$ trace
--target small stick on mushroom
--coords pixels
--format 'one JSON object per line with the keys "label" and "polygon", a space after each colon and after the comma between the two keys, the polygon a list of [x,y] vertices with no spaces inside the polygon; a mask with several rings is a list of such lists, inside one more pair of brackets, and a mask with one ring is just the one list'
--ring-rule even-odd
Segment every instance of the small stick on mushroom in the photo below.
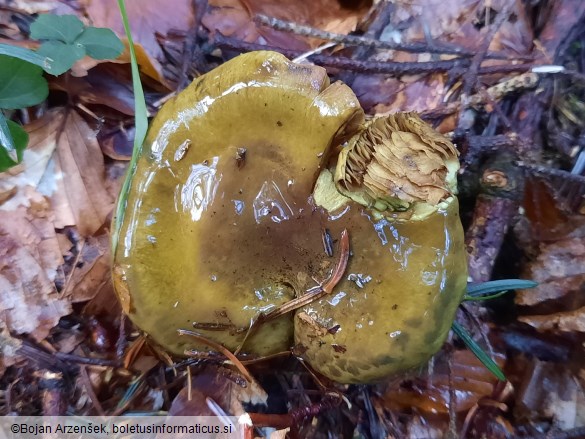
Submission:
{"label": "small stick on mushroom", "polygon": [[315,301],[320,299],[326,295],[330,294],[341,279],[346,269],[349,257],[349,238],[348,231],[344,230],[341,235],[341,254],[337,265],[330,278],[323,284],[317,286],[317,292],[309,292],[298,298],[291,300],[269,312],[265,314],[261,314],[255,322],[262,323],[275,319],[289,312],[294,311]]}

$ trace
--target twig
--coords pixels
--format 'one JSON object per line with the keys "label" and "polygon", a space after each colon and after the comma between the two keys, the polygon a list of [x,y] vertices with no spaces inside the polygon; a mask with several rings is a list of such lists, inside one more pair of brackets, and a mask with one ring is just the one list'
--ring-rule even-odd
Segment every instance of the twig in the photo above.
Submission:
{"label": "twig", "polygon": [[55,353],[51,353],[27,340],[22,340],[22,344],[17,353],[32,361],[37,365],[39,369],[48,369],[54,371],[71,371],[75,370],[71,365],[56,357]]}
{"label": "twig", "polygon": [[123,367],[123,363],[121,361],[96,358],[92,358],[84,357],[77,355],[58,352],[53,355],[61,360],[75,363],[80,364],[96,366],[101,366],[119,368]]}
{"label": "twig", "polygon": [[71,271],[61,292],[60,291],[59,299],[63,298],[65,294],[69,292],[69,287],[72,280],[74,274],[77,269],[78,263],[84,249],[86,242],[85,238],[81,243],[81,245],[73,262]]}
{"label": "twig", "polygon": [[186,34],[183,44],[183,49],[180,70],[179,79],[177,89],[180,90],[184,89],[189,80],[188,75],[193,60],[194,54],[198,46],[198,32],[201,21],[202,14],[200,6],[203,2],[206,8],[207,1],[191,0],[191,6],[194,11],[195,17],[195,21]]}
{"label": "twig", "polygon": [[481,64],[486,57],[489,46],[502,25],[508,18],[511,12],[512,2],[509,1],[498,15],[481,45],[473,57],[471,64],[469,68],[463,77],[463,88],[461,98],[462,103],[460,115],[457,126],[456,135],[463,135],[462,130],[463,118],[461,117],[466,111],[469,106],[468,100],[473,88],[477,84],[478,76]]}
{"label": "twig", "polygon": [[[365,38],[379,39],[384,29],[386,28],[395,9],[395,5],[390,2],[381,2],[376,6],[375,15],[364,35]],[[370,46],[358,46],[353,52],[351,56],[352,59],[361,60],[361,61],[366,60],[371,56],[375,49]],[[354,72],[344,72],[338,76],[340,80],[350,86],[352,85],[356,76]]]}
{"label": "twig", "polygon": [[80,376],[83,383],[84,387],[98,414],[98,415],[103,416],[106,414],[93,388],[93,386],[89,377],[85,366],[80,366]]}
{"label": "twig", "polygon": [[[329,32],[292,22],[279,19],[261,14],[257,14],[254,19],[259,24],[273,28],[277,30],[288,32],[303,36],[322,39],[336,42],[340,44],[370,47],[380,49],[385,49],[396,50],[415,53],[437,53],[457,55],[467,57],[473,57],[475,53],[464,48],[442,43],[438,43],[430,44],[417,42],[413,43],[397,43],[390,41],[383,41],[376,39],[366,37],[340,34]],[[505,59],[509,59],[509,57],[493,54],[493,57]]]}
{"label": "twig", "polygon": [[118,358],[123,358],[125,350],[128,345],[127,334],[127,327],[126,325],[127,321],[126,314],[122,311],[120,311],[120,318],[119,322],[118,335],[116,343],[116,354]]}
{"label": "twig", "polygon": [[[428,62],[388,62],[360,61],[342,57],[322,55],[314,55],[310,57],[311,61],[318,65],[339,68],[356,72],[367,73],[381,73],[397,75],[447,71],[456,67],[469,65],[469,61],[462,59],[447,60]],[[303,52],[290,50],[285,50],[274,46],[270,46],[254,43],[250,43],[216,34],[214,39],[217,46],[226,47],[242,51],[270,50],[279,52],[291,59],[303,54]]]}
{"label": "twig", "polygon": [[[314,55],[309,57],[313,63],[321,66],[341,69],[360,73],[373,74],[388,74],[397,76],[410,74],[411,75],[424,73],[445,72],[464,69],[468,67],[471,62],[467,59],[456,58],[458,59],[423,62],[395,62],[361,61],[343,57],[323,55]],[[215,44],[220,47],[225,47],[244,52],[262,50],[269,50],[279,52],[291,59],[303,54],[303,52],[255,43],[250,43],[216,34],[214,38]],[[531,69],[532,64],[520,64],[516,65],[508,65],[481,67],[478,74],[486,74],[518,72],[525,72]]]}
{"label": "twig", "polygon": [[[178,332],[179,335],[185,335],[189,336],[193,338],[198,342],[204,344],[221,353],[233,363],[234,365],[246,379],[250,383],[254,382],[254,379],[239,359],[226,348],[220,344],[203,336],[192,331],[180,329]],[[184,354],[189,355],[188,349]]]}
{"label": "twig", "polygon": [[470,95],[472,88],[475,83],[481,64],[486,57],[490,45],[496,34],[499,30],[501,26],[509,17],[511,10],[512,2],[509,2],[498,15],[491,27],[490,31],[473,57],[471,65],[469,69],[464,76],[463,95],[465,97]]}
{"label": "twig", "polygon": [[[536,87],[539,79],[538,75],[534,73],[528,72],[494,85],[479,93],[475,94],[468,98],[467,103],[467,107],[481,108],[487,103],[492,103],[496,100],[500,100],[509,94],[519,92]],[[425,119],[432,119],[449,115],[458,112],[463,104],[461,100],[457,101],[451,102],[444,106],[422,112],[421,116]],[[497,73],[493,67],[497,67],[498,73],[506,73],[506,68],[512,68],[516,71],[529,71],[532,66],[528,64],[511,66],[492,66],[480,69],[479,74],[485,74]],[[470,137],[466,140],[470,141]]]}
{"label": "twig", "polygon": [[468,260],[469,274],[474,282],[484,282],[489,280],[496,260],[508,229],[517,210],[517,201],[509,198],[480,195],[477,200],[474,211],[473,221],[466,235],[466,246],[468,250]]}
{"label": "twig", "polygon": [[317,416],[324,411],[339,406],[342,400],[338,395],[329,394],[324,396],[322,400],[317,403],[295,409],[288,414],[275,414],[249,413],[255,427],[271,427],[279,429],[298,427],[304,419]]}
{"label": "twig", "polygon": [[330,42],[316,48],[312,50],[310,50],[292,59],[292,62],[296,63],[300,63],[304,61],[308,58],[319,53],[323,52],[323,51],[332,47],[336,46],[336,43],[332,42]]}
{"label": "twig", "polygon": [[322,55],[315,55],[310,58],[315,64],[323,66],[337,68],[360,73],[377,74],[386,74],[398,76],[408,74],[412,75],[416,74],[442,72],[446,72],[456,68],[460,68],[465,67],[469,64],[468,60],[462,59],[443,60],[423,62],[393,62],[371,61],[361,61],[343,57]]}

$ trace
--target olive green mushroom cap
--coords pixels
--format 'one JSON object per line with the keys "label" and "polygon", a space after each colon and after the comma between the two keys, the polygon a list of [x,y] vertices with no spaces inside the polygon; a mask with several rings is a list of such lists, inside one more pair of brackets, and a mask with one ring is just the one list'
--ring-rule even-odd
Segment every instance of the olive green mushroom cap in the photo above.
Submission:
{"label": "olive green mushroom cap", "polygon": [[[176,354],[183,354],[185,349],[208,349],[176,334],[178,329],[191,329],[232,349],[239,346],[251,321],[259,312],[268,311],[314,285],[311,276],[322,269],[318,259],[307,256],[317,244],[321,248],[319,221],[322,217],[311,203],[311,191],[324,159],[322,155],[334,139],[343,137],[363,122],[363,113],[353,92],[340,82],[330,85],[325,70],[319,67],[293,64],[281,55],[273,52],[254,52],[239,56],[196,80],[185,90],[164,105],[152,123],[132,177],[114,256],[114,283],[119,299],[129,317],[157,343]],[[286,316],[261,327],[246,343],[244,350],[261,356],[290,348],[292,334],[292,316]]]}
{"label": "olive green mushroom cap", "polygon": [[[455,195],[456,151],[452,144],[413,114],[399,114],[364,123],[364,114],[353,92],[340,82],[330,85],[325,70],[319,67],[294,64],[275,52],[254,52],[237,57],[194,81],[188,88],[166,103],[153,121],[135,168],[131,170],[130,190],[120,198],[126,202],[114,255],[114,284],[120,302],[132,321],[162,347],[179,356],[189,349],[210,350],[207,346],[177,334],[178,329],[189,329],[230,349],[263,356],[293,347],[315,370],[343,384],[372,382],[424,363],[444,342],[465,289],[467,275],[463,234]],[[350,255],[339,282],[328,295],[280,318],[260,324],[243,344],[249,326],[260,315],[325,286],[348,251]]]}

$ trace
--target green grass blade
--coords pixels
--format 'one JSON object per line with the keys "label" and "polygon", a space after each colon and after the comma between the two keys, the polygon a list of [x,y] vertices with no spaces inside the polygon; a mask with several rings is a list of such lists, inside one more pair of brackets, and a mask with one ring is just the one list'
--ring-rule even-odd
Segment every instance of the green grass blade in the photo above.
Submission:
{"label": "green grass blade", "polygon": [[[6,118],[0,110],[0,173],[1,173],[21,162],[23,158],[24,151],[28,143],[29,137],[28,133],[24,130],[22,126]],[[9,150],[4,146],[12,142],[13,150]]]}
{"label": "green grass blade", "polygon": [[[465,295],[464,300],[486,300],[490,298],[498,297],[510,290],[532,288],[536,287],[539,283],[530,280],[512,279],[507,279],[505,280],[497,280],[468,286],[466,295]],[[494,293],[500,293],[502,294],[491,295]]]}
{"label": "green grass blade", "polygon": [[135,171],[137,162],[148,127],[147,110],[143,91],[133,42],[124,0],[118,0],[118,4],[122,18],[125,31],[129,46],[131,59],[131,68],[134,94],[135,108],[135,133],[133,153],[117,204],[113,223],[112,238],[112,245],[115,253],[117,245],[120,229],[123,219],[127,201],[131,178]]}
{"label": "green grass blade", "polygon": [[4,44],[0,44],[0,55],[4,55],[11,56],[28,62],[40,67],[48,73],[52,73],[51,68],[52,64],[52,60],[33,51],[28,49],[10,45]]}
{"label": "green grass blade", "polygon": [[7,121],[3,113],[0,110],[0,147],[4,148],[5,152],[12,161],[16,163],[18,159],[15,144],[9,129]]}
{"label": "green grass blade", "polygon": [[459,337],[472,352],[493,375],[501,381],[506,381],[506,377],[502,371],[492,358],[477,344],[466,330],[458,322],[453,322],[452,327],[453,332]]}

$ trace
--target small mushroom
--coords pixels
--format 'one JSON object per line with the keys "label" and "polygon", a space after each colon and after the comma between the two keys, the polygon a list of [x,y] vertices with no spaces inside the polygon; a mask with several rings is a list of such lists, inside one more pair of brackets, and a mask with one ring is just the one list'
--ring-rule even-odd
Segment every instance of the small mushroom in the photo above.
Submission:
{"label": "small mushroom", "polygon": [[[354,93],[340,81],[331,85],[321,67],[298,65],[273,52],[254,52],[237,57],[194,81],[188,88],[166,104],[153,121],[132,176],[123,217],[114,254],[114,286],[128,316],[159,345],[180,356],[188,349],[209,349],[191,339],[177,336],[177,329],[190,329],[228,348],[263,356],[293,347],[317,371],[342,383],[368,383],[419,365],[440,349],[465,290],[467,273],[462,231],[455,194],[458,163],[455,147],[412,112],[366,121]],[[348,230],[350,255],[341,280],[329,293],[295,311],[272,320],[259,317],[325,287],[338,265]]]}

